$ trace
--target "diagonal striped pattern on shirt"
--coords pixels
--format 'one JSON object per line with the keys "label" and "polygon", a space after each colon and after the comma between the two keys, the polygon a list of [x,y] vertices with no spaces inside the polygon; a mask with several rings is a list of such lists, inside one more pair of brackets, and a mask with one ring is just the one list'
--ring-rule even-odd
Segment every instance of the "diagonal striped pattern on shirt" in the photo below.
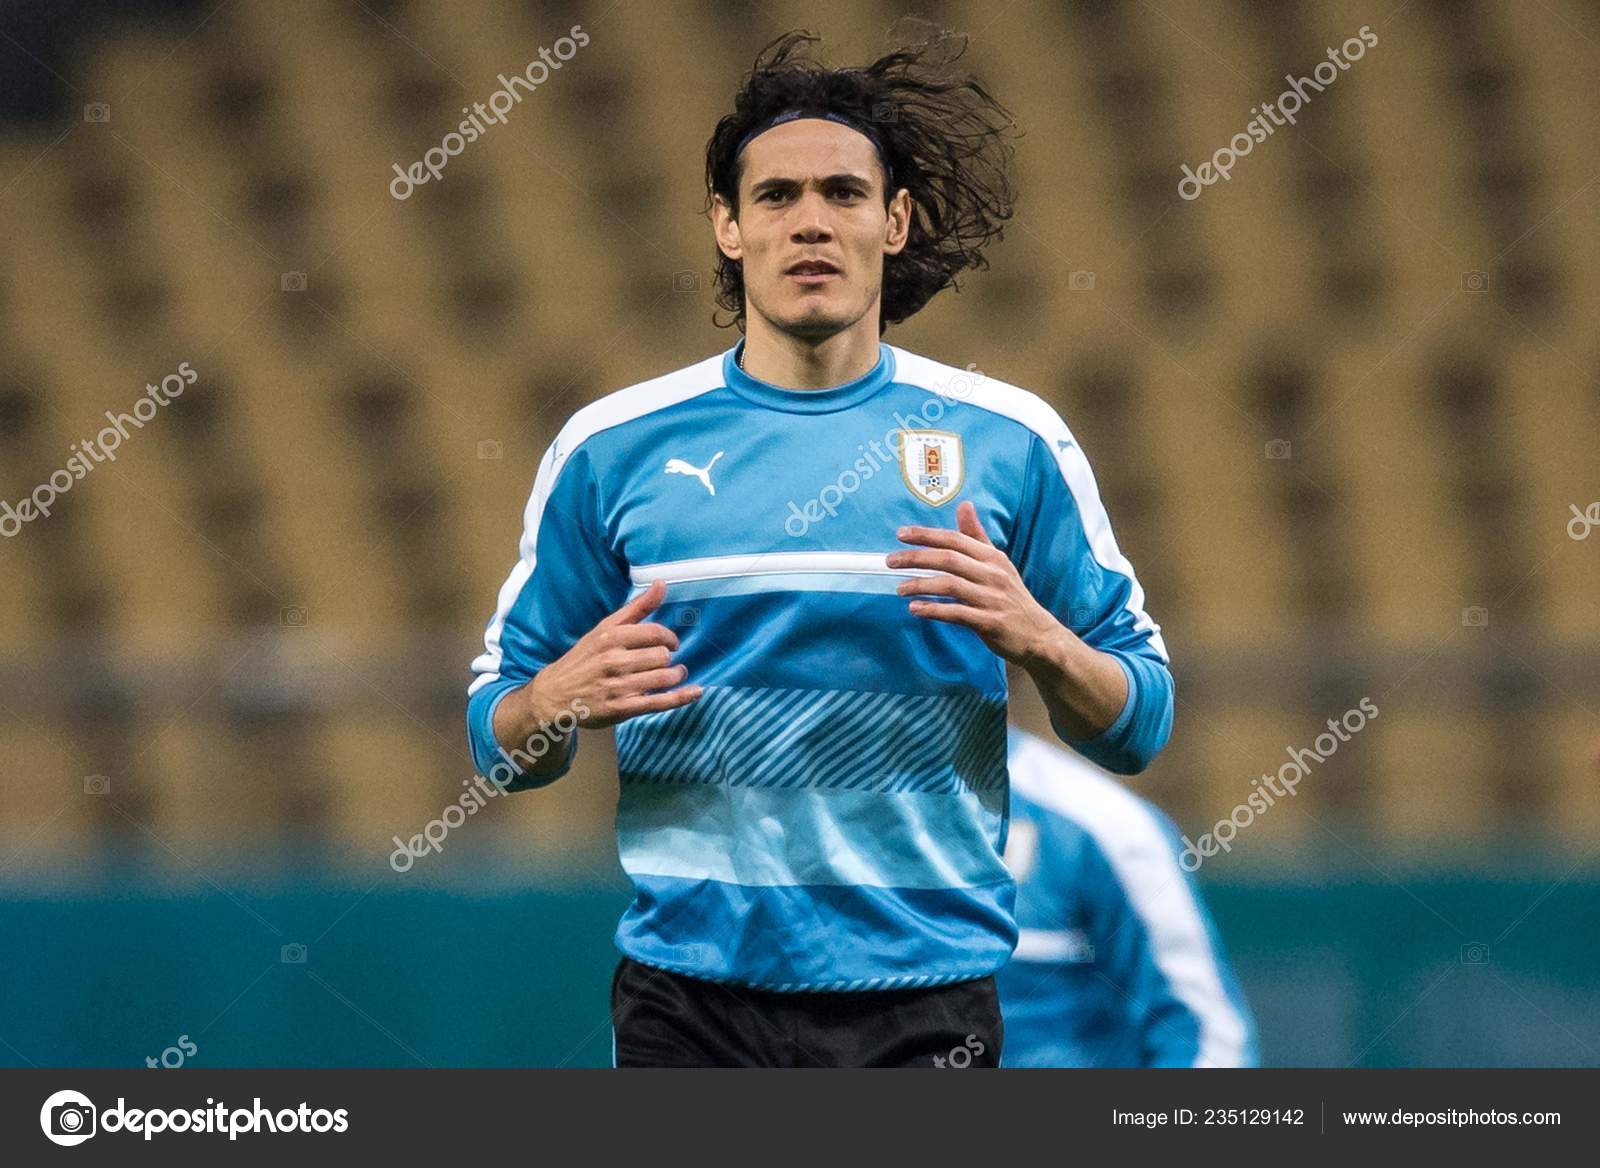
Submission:
{"label": "diagonal striped pattern on shirt", "polygon": [[846,690],[778,689],[708,686],[699,700],[681,709],[632,719],[616,727],[619,767],[622,783],[703,783],[758,787],[806,787],[893,792],[958,793],[1004,786],[1005,698],[999,694],[914,695]]}

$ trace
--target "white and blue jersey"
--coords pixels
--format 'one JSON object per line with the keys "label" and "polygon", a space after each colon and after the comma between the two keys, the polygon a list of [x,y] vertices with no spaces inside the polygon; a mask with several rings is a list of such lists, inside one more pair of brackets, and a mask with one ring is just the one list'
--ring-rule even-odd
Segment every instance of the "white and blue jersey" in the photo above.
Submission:
{"label": "white and blue jersey", "polygon": [[971,630],[914,616],[895,585],[927,572],[886,567],[902,524],[954,527],[955,500],[972,499],[981,522],[1043,607],[1125,668],[1129,698],[1113,725],[1075,748],[1115,771],[1139,771],[1167,741],[1174,699],[1165,650],[1131,566],[1118,549],[1087,462],[1055,410],[1032,393],[880,343],[879,363],[862,377],[826,390],[789,390],[750,377],[736,363],[743,342],[719,356],[606,396],[574,414],[543,457],[526,511],[520,559],[503,587],[470,690],[468,721],[475,766],[484,774],[505,760],[491,730],[495,703],[569,649],[601,619],[658,579],[668,587],[656,619],[679,634],[678,661],[705,693],[689,706],[617,724],[619,856],[636,892],[615,937],[627,957],[689,976],[785,991],[907,988],[984,977],[1003,965],[1014,946],[1013,883],[1001,857],[1007,824],[1006,681],[1003,664]]}
{"label": "white and blue jersey", "polygon": [[1016,879],[1019,942],[1011,961],[997,977],[1005,1026],[1004,1067],[1133,1067],[1254,1066],[1257,1058],[1253,1023],[1190,874],[1181,868],[1177,830],[1159,810],[1086,761],[1013,727],[1009,733],[1012,817],[1005,858]]}

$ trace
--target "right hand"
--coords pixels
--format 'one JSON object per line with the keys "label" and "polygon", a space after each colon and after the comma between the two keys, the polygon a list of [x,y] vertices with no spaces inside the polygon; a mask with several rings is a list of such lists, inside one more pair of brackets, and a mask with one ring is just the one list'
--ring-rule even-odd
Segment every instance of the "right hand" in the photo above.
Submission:
{"label": "right hand", "polygon": [[[579,715],[578,726],[600,729],[642,714],[680,708],[698,699],[704,691],[699,685],[684,685],[687,667],[671,663],[671,653],[680,647],[677,635],[666,626],[643,619],[659,607],[666,595],[666,583],[657,580],[579,639],[568,652],[541,670],[530,683],[506,698],[496,710],[496,737],[518,738],[518,728],[552,721],[565,709]],[[506,713],[508,735],[501,736],[501,715]]]}

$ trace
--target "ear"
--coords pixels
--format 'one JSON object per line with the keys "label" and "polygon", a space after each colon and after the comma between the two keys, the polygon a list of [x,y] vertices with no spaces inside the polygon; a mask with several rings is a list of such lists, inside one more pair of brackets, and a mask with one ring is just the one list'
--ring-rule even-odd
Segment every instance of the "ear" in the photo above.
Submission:
{"label": "ear", "polygon": [[887,209],[887,220],[884,253],[888,255],[900,254],[908,241],[912,210],[911,196],[906,188],[900,188],[889,202]]}
{"label": "ear", "polygon": [[719,249],[728,259],[737,262],[742,260],[742,248],[739,224],[731,207],[721,194],[713,195],[712,217],[715,240]]}

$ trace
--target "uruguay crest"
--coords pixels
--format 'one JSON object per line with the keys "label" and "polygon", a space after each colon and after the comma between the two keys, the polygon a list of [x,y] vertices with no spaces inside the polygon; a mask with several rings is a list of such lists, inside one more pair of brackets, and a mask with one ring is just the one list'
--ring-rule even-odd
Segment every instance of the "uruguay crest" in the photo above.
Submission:
{"label": "uruguay crest", "polygon": [[962,486],[964,475],[963,442],[958,434],[938,430],[902,429],[899,433],[899,458],[903,480],[914,495],[931,505],[938,506],[955,496]]}

